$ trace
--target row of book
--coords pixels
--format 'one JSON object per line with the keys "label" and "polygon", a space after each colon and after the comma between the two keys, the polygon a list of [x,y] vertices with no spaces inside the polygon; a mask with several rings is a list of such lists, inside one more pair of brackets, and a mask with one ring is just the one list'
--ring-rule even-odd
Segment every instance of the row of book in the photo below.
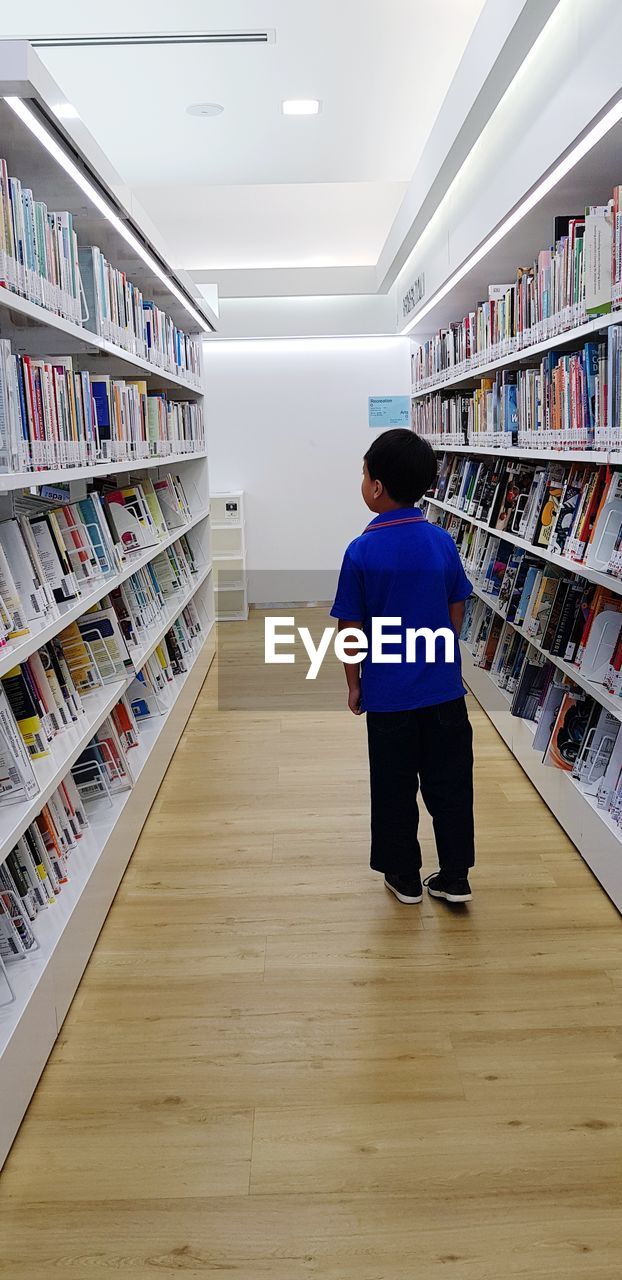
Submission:
{"label": "row of book", "polygon": [[94,332],[150,362],[160,369],[186,378],[199,388],[201,376],[201,341],[186,334],[152,301],[146,299],[125,273],[112,266],[97,247],[79,248],[71,212],[53,212],[16,178],[9,175],[6,161],[0,158],[0,285],[78,324],[86,323]]}
{"label": "row of book", "polygon": [[[88,818],[74,777],[70,772],[0,865],[0,958],[5,964],[23,959],[39,949],[35,923],[39,915],[54,904],[70,878],[71,858],[88,826]],[[0,1005],[10,1001],[0,998]]]}
{"label": "row of book", "polygon": [[473,445],[511,450],[514,445],[524,448],[617,450],[622,448],[621,379],[622,327],[610,326],[607,341],[588,342],[574,353],[547,352],[537,368],[499,371],[494,378],[482,378],[477,389],[447,396],[437,393],[413,402],[413,428],[435,447]]}
{"label": "row of book", "polygon": [[618,186],[607,205],[589,206],[583,215],[555,218],[552,247],[542,249],[531,266],[518,267],[515,280],[509,284],[490,284],[487,297],[465,316],[441,330],[412,353],[413,386],[418,390],[473,369],[479,365],[506,356],[540,341],[545,341],[594,317],[622,304],[622,273],[620,190]]}
{"label": "row of book", "polygon": [[494,457],[474,458],[445,453],[439,469],[435,497],[469,517],[483,522],[497,532],[506,532],[520,538],[533,547],[607,574],[616,579],[622,578],[622,472],[589,463],[537,462]]}
{"label": "row of book", "polygon": [[472,597],[467,604],[461,639],[472,655],[476,664],[488,672],[491,679],[503,692],[509,702],[511,714],[531,723],[533,730],[532,747],[541,754],[544,765],[557,768],[572,776],[584,796],[590,797],[597,808],[606,813],[619,828],[622,824],[622,737],[620,719],[565,676],[523,636],[501,618],[481,600]]}
{"label": "row of book", "polygon": [[[132,662],[137,663],[155,630],[160,629],[167,609],[185,593],[189,594],[200,568],[188,539],[184,536],[176,542],[167,547],[145,566],[126,579],[109,594],[108,602],[114,612]],[[87,612],[85,619],[87,624],[91,615]],[[187,606],[192,613],[191,603]]]}
{"label": "row of book", "polygon": [[50,212],[44,202],[35,199],[30,188],[23,187],[19,179],[9,176],[6,161],[0,158],[0,285],[76,323],[81,323],[82,315],[77,237],[70,212]]}
{"label": "row of book", "polygon": [[[31,824],[0,863],[0,964],[6,977],[6,965],[35,953],[39,947],[37,918],[55,904],[72,875],[72,856],[89,825],[88,811],[93,804],[111,804],[116,794],[129,790],[134,784],[133,750],[140,744],[140,726],[153,717],[162,716],[170,706],[170,687],[188,668],[201,631],[195,610],[188,609],[183,612],[113,708]],[[13,785],[13,799],[36,794],[36,780],[31,761],[36,752],[29,752],[18,738],[13,749],[14,773],[22,772],[25,785],[20,790]],[[0,778],[6,779],[6,754],[2,756],[2,726],[6,717],[7,700],[4,684],[0,689]],[[12,1002],[12,989],[9,977],[4,991],[0,988],[0,1005]],[[80,701],[76,690],[71,698]]]}
{"label": "row of book", "polygon": [[443,513],[442,523],[456,542],[468,575],[481,598],[490,603],[499,619],[520,633],[542,652],[573,667],[586,679],[616,696],[622,696],[622,596],[599,584],[594,584],[538,558],[525,549],[469,523],[460,517]]}
{"label": "row of book", "polygon": [[0,864],[0,959],[6,981],[5,994],[0,990],[0,1005],[10,1003],[13,997],[13,989],[5,966],[24,959],[39,949],[38,920],[41,914],[54,906],[71,877],[73,855],[88,826],[87,805],[91,801],[103,796],[111,803],[115,793],[129,789],[133,782],[130,753],[139,741],[137,726],[127,697],[122,697],[40,812]]}
{"label": "row of book", "polygon": [[39,360],[13,354],[8,340],[0,340],[0,471],[11,472],[82,466],[111,462],[133,462],[173,454],[193,454],[205,448],[202,405],[195,401],[170,400],[164,393],[149,393],[145,380],[126,380],[74,370],[71,357]]}
{"label": "row of book", "polygon": [[108,340],[155,364],[160,369],[183,376],[199,387],[201,378],[200,341],[187,335],[153,302],[145,300],[138,287],[128,280],[126,273],[112,266],[97,247],[92,246],[78,254],[88,314],[86,322],[93,330]]}
{"label": "row of book", "polygon": [[88,712],[91,695],[115,683],[127,691],[128,705],[138,721],[162,714],[168,709],[167,688],[184,671],[204,630],[194,601],[189,599],[137,672],[133,666],[130,647],[125,641],[124,622],[111,598],[107,599],[2,676],[0,683],[0,805],[34,799],[41,790],[34,761],[44,760],[55,752],[55,740],[80,722]]}
{"label": "row of book", "polygon": [[14,641],[28,635],[34,626],[49,616],[57,616],[59,605],[76,600],[117,573],[133,552],[149,547],[155,547],[188,522],[192,513],[180,478],[169,474],[157,479],[143,478],[140,483],[116,490],[105,481],[84,498],[71,503],[68,490],[65,501],[58,502],[59,490],[54,488],[49,499],[44,485],[41,498],[23,498],[21,514],[0,522],[0,653]]}

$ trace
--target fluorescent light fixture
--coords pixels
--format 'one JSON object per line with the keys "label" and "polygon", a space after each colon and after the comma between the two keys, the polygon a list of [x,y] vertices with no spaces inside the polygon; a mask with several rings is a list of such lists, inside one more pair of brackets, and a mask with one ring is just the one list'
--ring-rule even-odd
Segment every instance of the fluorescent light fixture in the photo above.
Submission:
{"label": "fluorescent light fixture", "polygon": [[64,170],[87,196],[95,206],[115,228],[117,232],[177,299],[188,313],[204,332],[211,332],[211,327],[204,316],[193,307],[177,284],[169,277],[157,261],[105,199],[22,99],[15,97],[7,97],[3,99]]}
{"label": "fluorescent light fixture", "polygon": [[558,163],[516,207],[450,277],[432,297],[400,331],[402,335],[408,334],[527,214],[531,211],[622,118],[622,96],[614,105]]}
{"label": "fluorescent light fixture", "polygon": [[316,115],[320,112],[321,104],[319,100],[315,99],[290,99],[282,101],[281,106],[282,114],[290,116],[307,116]]}
{"label": "fluorescent light fixture", "polygon": [[57,118],[64,120],[80,118],[77,110],[70,102],[62,102],[53,106],[52,109]]}

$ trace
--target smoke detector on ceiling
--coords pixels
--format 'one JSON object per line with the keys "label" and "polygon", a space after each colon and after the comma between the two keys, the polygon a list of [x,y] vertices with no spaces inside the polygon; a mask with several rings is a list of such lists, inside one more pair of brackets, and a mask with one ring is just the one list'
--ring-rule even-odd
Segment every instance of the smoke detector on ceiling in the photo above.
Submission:
{"label": "smoke detector on ceiling", "polygon": [[202,117],[214,117],[223,113],[224,108],[221,104],[208,102],[204,103],[198,103],[189,105],[186,110],[188,115]]}

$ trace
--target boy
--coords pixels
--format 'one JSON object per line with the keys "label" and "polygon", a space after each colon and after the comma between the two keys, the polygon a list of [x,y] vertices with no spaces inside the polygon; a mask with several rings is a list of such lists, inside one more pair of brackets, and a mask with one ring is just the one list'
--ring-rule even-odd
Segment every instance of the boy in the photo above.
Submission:
{"label": "boy", "polygon": [[[421,852],[418,840],[417,787],[433,820],[440,871],[424,881],[430,895],[460,904],[472,898],[467,872],[474,863],[472,732],[466,709],[457,636],[461,628],[466,600],[472,591],[453,540],[443,529],[428,523],[415,503],[436,481],[436,458],[430,446],[413,432],[401,428],[384,432],[374,440],[364,459],[362,497],[376,517],[346,550],[331,615],[339,620],[339,630],[359,627],[370,640],[373,618],[387,619],[384,657],[374,662],[370,653],[361,664],[345,664],[349,709],[355,714],[367,713],[371,798],[371,868],[384,874],[385,885],[401,903],[422,902]],[[431,653],[424,636],[416,637],[415,661],[405,661],[404,633],[406,628],[446,628],[445,637],[437,636]],[[397,644],[388,637],[398,630],[403,639]]]}

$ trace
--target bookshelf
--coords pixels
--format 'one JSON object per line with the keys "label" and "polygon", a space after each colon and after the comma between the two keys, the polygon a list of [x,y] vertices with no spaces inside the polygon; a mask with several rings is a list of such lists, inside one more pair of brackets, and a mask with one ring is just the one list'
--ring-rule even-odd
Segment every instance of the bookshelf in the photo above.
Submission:
{"label": "bookshelf", "polygon": [[248,616],[248,603],[246,569],[246,546],[243,491],[215,492],[212,496],[213,512],[212,523],[213,555],[216,579],[215,584],[216,618],[218,622],[246,620]]}
{"label": "bookshelf", "polygon": [[572,350],[595,334],[603,333],[612,324],[619,324],[621,318],[618,312],[601,315],[566,329],[560,327],[555,332],[555,325],[551,325],[551,332],[545,337],[523,346],[513,345],[512,350],[502,355],[475,357],[460,363],[435,376],[413,383],[412,394],[414,400],[441,389],[448,390],[471,387],[481,378],[500,371],[518,369],[535,361],[537,357],[553,349],[557,351]]}
{"label": "bookshelf", "polygon": [[[618,509],[611,500],[622,468],[619,350],[622,344],[622,235],[620,171],[614,159],[622,138],[618,126],[534,212],[432,309],[438,329],[413,344],[412,426],[427,438],[451,476],[451,460],[472,469],[473,489],[456,487],[446,480],[426,499],[428,518],[443,524],[457,541],[473,586],[474,623],[466,622],[461,642],[465,681],[616,907],[622,912],[622,829],[618,808],[616,722],[622,722],[622,703],[609,641],[617,632],[617,612],[622,586],[615,563]],[[524,472],[530,462],[535,469],[557,467],[562,502],[573,466],[583,493],[598,468],[605,480],[581,554],[570,542],[535,538],[533,525],[510,505],[501,513],[494,500],[478,502],[478,464],[503,477]],[[548,748],[555,739],[555,700],[547,701],[548,691],[562,683],[590,719],[573,768],[561,767]],[[571,581],[584,606],[585,628],[580,645],[580,609],[576,610],[575,640],[565,650],[553,608],[566,609],[565,584]],[[536,584],[524,615],[513,594],[512,567],[522,553]],[[520,702],[521,679],[539,666],[545,671],[540,702]],[[544,630],[533,629],[540,581],[545,584]],[[611,620],[595,630],[589,660],[585,660],[590,631],[601,608]],[[600,730],[610,734],[605,747],[593,746]],[[600,556],[605,535],[611,542],[611,556]],[[525,486],[525,512],[537,489]],[[507,655],[516,655],[516,668],[508,672]],[[553,503],[552,529],[559,508]],[[589,219],[576,211],[589,208]]]}
{"label": "bookshelf", "polygon": [[[81,586],[79,596],[48,608],[43,617],[29,621],[27,633],[0,646],[0,677],[24,662],[155,559],[187,539],[195,569],[131,650],[131,665],[124,674],[90,693],[78,720],[53,738],[47,756],[31,762],[39,789],[34,797],[0,805],[0,867],[115,707],[190,604],[202,625],[185,664],[163,693],[161,713],[141,721],[132,759],[133,786],[88,807],[89,825],[69,858],[69,878],[51,907],[39,913],[31,924],[40,947],[25,958],[6,966],[15,1000],[0,1007],[0,1165],[7,1155],[40,1074],[51,1051],[143,825],[214,656],[214,605],[211,516],[206,449],[202,441],[184,439],[176,449],[157,439],[144,457],[130,451],[120,461],[95,454],[82,464],[0,471],[0,521],[17,515],[26,494],[41,496],[44,486],[61,486],[68,502],[76,502],[90,493],[89,484],[111,479],[117,487],[178,475],[189,503],[186,517],[152,544],[120,558],[108,572]],[[187,276],[170,268],[157,235],[80,122],[60,123],[51,109],[63,96],[26,42],[0,42],[0,152],[12,173],[51,209],[70,211],[80,247],[94,244],[166,317],[172,331],[201,336],[216,328],[216,319]],[[12,353],[43,361],[70,357],[75,372],[147,383],[147,394],[166,393],[171,400],[193,402],[203,415],[204,395],[200,346],[196,347],[199,370],[187,370],[172,356],[144,347],[133,350],[30,297],[0,285],[0,338],[10,342]],[[25,109],[22,114],[7,102],[16,97]],[[53,150],[59,148],[67,163],[59,162]]]}
{"label": "bookshelf", "polygon": [[[542,763],[542,753],[535,750],[533,744],[535,724],[510,712],[511,697],[498,684],[492,672],[479,667],[468,645],[460,640],[465,680],[516,757],[616,906],[622,912],[622,831],[606,810],[598,806],[595,796],[586,793],[571,775]],[[426,499],[429,515],[435,518],[437,513],[449,513],[467,525],[524,551],[530,558],[618,595],[622,593],[622,581],[568,557],[557,555],[514,534],[472,517],[452,504],[430,497]],[[473,594],[507,626],[545,661],[608,712],[622,721],[622,700],[618,694],[609,692],[603,684],[586,676],[577,665],[553,654],[520,625],[506,619],[506,611],[500,607],[494,595],[483,589],[483,585],[467,564],[466,569],[473,582]]]}
{"label": "bookshelf", "polygon": [[508,701],[489,675],[475,664],[469,650],[462,644],[463,673],[465,682],[523,769],[618,909],[622,912],[622,864],[619,829],[602,810],[598,809],[593,797],[585,796],[569,774],[545,766],[533,746],[533,728],[529,722],[511,715]]}

